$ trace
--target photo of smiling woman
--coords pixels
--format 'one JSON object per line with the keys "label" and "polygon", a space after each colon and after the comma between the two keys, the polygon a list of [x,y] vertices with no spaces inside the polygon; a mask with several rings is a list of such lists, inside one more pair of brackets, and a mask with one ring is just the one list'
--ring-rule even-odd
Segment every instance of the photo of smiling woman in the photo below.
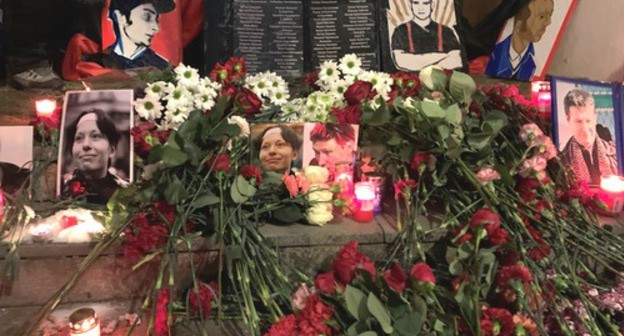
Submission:
{"label": "photo of smiling woman", "polygon": [[301,151],[303,124],[265,124],[252,126],[252,136],[255,153],[254,158],[259,164],[264,171],[271,171],[280,174],[289,174],[293,168],[301,168]]}
{"label": "photo of smiling woman", "polygon": [[57,191],[62,197],[72,197],[85,196],[88,203],[105,204],[118,188],[127,186],[132,178],[131,164],[132,154],[129,134],[132,124],[132,91],[126,90],[116,91],[96,91],[67,94],[61,139],[62,147],[59,154],[59,180]]}

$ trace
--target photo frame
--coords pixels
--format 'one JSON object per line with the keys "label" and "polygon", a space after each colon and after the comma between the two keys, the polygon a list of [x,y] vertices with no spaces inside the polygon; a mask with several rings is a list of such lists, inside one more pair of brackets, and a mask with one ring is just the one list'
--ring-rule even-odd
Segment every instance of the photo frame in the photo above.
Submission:
{"label": "photo frame", "polygon": [[553,101],[553,137],[560,156],[564,164],[574,175],[576,182],[586,182],[591,185],[596,185],[600,183],[600,177],[620,174],[623,169],[624,150],[622,146],[623,142],[621,87],[615,84],[557,77],[552,77],[551,86]]}
{"label": "photo frame", "polygon": [[[505,23],[486,67],[485,74],[491,77],[520,80],[525,81],[544,79],[569,18],[577,3],[577,0],[532,0],[515,15]],[[523,50],[515,50],[519,46],[524,46]]]}
{"label": "photo frame", "polygon": [[0,126],[0,187],[7,193],[12,194],[20,188],[29,178],[32,165],[33,155],[33,139],[34,131],[32,126]]}
{"label": "photo frame", "polygon": [[250,137],[251,144],[250,148],[251,162],[260,167],[266,172],[271,171],[280,174],[286,174],[298,169],[302,169],[302,150],[304,127],[304,123],[265,123],[261,124],[251,124]]}
{"label": "photo frame", "polygon": [[326,167],[331,171],[336,163],[347,162],[354,166],[358,146],[359,134],[359,125],[355,124],[349,124],[343,125],[339,124],[305,123],[303,131],[303,167],[311,165],[317,165]]}
{"label": "photo frame", "polygon": [[460,6],[456,0],[383,0],[380,12],[381,37],[380,42],[382,57],[382,71],[393,72],[399,71],[410,72],[418,71],[430,65],[434,65],[447,69],[465,69],[467,64],[459,20]]}
{"label": "photo frame", "polygon": [[60,143],[58,159],[57,184],[57,195],[64,197],[74,197],[85,194],[87,202],[105,204],[115,191],[120,187],[124,187],[133,181],[133,147],[130,132],[133,126],[133,90],[102,90],[98,91],[74,91],[66,92],[61,123]]}

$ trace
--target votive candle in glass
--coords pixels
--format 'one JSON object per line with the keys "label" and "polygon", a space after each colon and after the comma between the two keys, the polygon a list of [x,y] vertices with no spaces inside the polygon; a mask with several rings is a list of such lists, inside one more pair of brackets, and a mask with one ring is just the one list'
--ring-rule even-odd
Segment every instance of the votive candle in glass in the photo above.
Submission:
{"label": "votive candle in glass", "polygon": [[374,184],[369,181],[365,181],[363,182],[359,182],[355,184],[355,193],[356,211],[354,212],[353,219],[359,222],[368,222],[372,221],[374,213],[375,201],[375,188]]}

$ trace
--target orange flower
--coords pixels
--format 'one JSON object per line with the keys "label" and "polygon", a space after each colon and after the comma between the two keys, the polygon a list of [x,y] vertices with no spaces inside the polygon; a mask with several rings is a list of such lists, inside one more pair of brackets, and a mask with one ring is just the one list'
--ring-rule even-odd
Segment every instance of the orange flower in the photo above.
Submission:
{"label": "orange flower", "polygon": [[289,193],[291,198],[297,197],[299,189],[297,181],[295,176],[291,175],[285,175],[283,178],[284,185],[285,185]]}

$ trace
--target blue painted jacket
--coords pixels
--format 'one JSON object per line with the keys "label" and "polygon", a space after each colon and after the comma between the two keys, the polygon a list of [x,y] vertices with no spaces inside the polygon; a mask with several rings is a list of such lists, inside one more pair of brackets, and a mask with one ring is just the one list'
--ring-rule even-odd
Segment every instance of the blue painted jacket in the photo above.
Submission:
{"label": "blue painted jacket", "polygon": [[529,44],[526,52],[523,56],[518,66],[518,69],[514,76],[514,70],[509,57],[509,51],[511,47],[511,40],[512,34],[496,45],[494,50],[492,53],[485,72],[488,75],[494,77],[515,79],[528,81],[531,80],[536,69],[536,65],[533,59],[535,52],[533,43]]}

